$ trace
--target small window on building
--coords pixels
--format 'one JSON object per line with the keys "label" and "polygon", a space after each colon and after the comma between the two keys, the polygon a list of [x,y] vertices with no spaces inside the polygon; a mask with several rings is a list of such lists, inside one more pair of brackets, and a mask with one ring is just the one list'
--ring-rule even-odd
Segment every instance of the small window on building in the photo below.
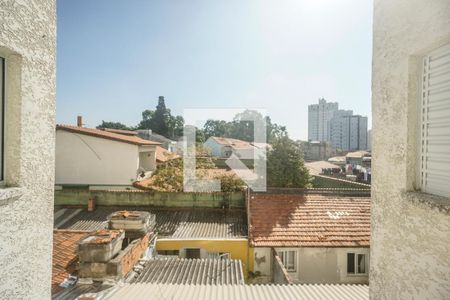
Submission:
{"label": "small window on building", "polygon": [[365,254],[364,254],[347,253],[347,274],[365,274],[366,272],[366,265]]}
{"label": "small window on building", "polygon": [[190,259],[199,258],[200,258],[200,249],[196,248],[187,248],[189,249],[185,249],[185,257]]}
{"label": "small window on building", "polygon": [[295,272],[296,270],[296,251],[280,251],[279,254],[279,256],[283,264],[287,271],[291,272]]}
{"label": "small window on building", "polygon": [[450,43],[433,51],[426,55],[423,61],[423,68],[421,81],[420,108],[420,147],[419,145],[420,157],[419,165],[420,167],[419,175],[420,188],[424,192],[442,196],[450,197],[450,160],[450,55]]}
{"label": "small window on building", "polygon": [[179,250],[162,250],[158,251],[159,256],[160,255],[171,256],[178,256],[179,254]]}
{"label": "small window on building", "polygon": [[0,181],[1,183],[4,179],[4,121],[5,113],[4,115],[5,107],[5,59],[1,57],[0,58]]}

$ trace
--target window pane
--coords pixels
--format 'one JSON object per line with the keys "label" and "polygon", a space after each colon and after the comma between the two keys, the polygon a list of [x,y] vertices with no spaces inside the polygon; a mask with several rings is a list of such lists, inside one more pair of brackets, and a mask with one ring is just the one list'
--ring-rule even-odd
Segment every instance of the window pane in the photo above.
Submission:
{"label": "window pane", "polygon": [[355,254],[353,253],[348,253],[347,256],[347,273],[355,274]]}
{"label": "window pane", "polygon": [[365,255],[363,254],[358,254],[358,273],[365,273]]}

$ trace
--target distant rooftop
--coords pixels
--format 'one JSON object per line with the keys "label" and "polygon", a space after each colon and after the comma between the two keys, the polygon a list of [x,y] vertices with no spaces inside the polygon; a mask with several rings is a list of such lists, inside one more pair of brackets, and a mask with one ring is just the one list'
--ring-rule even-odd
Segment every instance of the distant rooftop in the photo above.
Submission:
{"label": "distant rooftop", "polygon": [[134,278],[129,282],[134,283],[181,284],[244,284],[244,279],[241,260],[231,259],[212,258],[204,259],[186,259],[175,257],[159,257],[148,260],[144,263],[142,271],[138,274],[133,274]]}
{"label": "distant rooftop", "polygon": [[315,162],[311,162],[305,163],[305,165],[308,169],[310,174],[313,175],[317,175],[322,173],[322,169],[328,169],[326,168],[336,169],[340,169],[340,166],[331,163],[326,161],[313,161]]}
{"label": "distant rooftop", "polygon": [[332,195],[304,194],[278,194],[256,193],[251,195],[249,209],[250,221],[249,240],[251,245],[265,247],[369,247],[370,237],[370,197],[356,197]]}
{"label": "distant rooftop", "polygon": [[235,209],[229,210],[201,208],[197,209],[193,208],[170,208],[111,206],[99,206],[95,211],[89,212],[84,208],[60,208],[56,210],[54,222],[55,227],[62,229],[81,230],[97,230],[106,228],[108,215],[116,211],[126,210],[135,211],[148,211],[156,215],[156,229],[159,238],[238,238],[247,236],[247,227],[246,214],[244,210]]}

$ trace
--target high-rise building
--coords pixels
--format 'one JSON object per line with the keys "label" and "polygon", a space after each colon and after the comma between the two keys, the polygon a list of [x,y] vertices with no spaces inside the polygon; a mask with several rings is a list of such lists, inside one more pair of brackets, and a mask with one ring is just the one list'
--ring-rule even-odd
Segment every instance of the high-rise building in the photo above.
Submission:
{"label": "high-rise building", "polygon": [[332,119],[330,122],[330,138],[333,148],[342,151],[365,150],[367,149],[367,127],[368,121],[367,117],[356,115],[352,115],[352,111],[339,111]]}
{"label": "high-rise building", "polygon": [[330,128],[329,121],[333,118],[334,114],[338,109],[338,102],[326,102],[326,99],[320,98],[318,104],[313,104],[308,106],[308,141],[330,141]]}

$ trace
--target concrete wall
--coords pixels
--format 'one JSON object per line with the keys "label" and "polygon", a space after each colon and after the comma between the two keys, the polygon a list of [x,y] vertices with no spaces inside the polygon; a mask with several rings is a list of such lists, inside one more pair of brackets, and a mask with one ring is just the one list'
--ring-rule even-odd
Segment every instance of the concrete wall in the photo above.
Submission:
{"label": "concrete wall", "polygon": [[[288,271],[288,273],[292,280],[297,283],[336,283],[367,284],[369,272],[369,248],[324,248],[304,247],[302,248],[274,248],[277,252],[284,250],[295,250],[297,253],[297,267],[295,272]],[[259,271],[261,274],[261,282],[266,283],[270,281],[273,277],[273,258],[270,248],[259,248],[254,248],[254,272]],[[347,253],[366,254],[366,269],[367,271],[365,275],[357,275],[347,274]]]}
{"label": "concrete wall", "polygon": [[418,142],[417,115],[420,69],[423,55],[436,48],[450,42],[450,2],[446,0],[432,0],[428,1],[416,0],[374,0],[373,70],[372,95],[373,120],[372,205],[372,218],[370,292],[371,299],[450,299],[450,199],[415,192],[417,163],[416,154],[416,146]]}
{"label": "concrete wall", "polygon": [[51,275],[53,213],[55,97],[55,54],[56,20],[55,1],[49,0],[6,1],[0,0],[0,55],[6,59],[7,68],[6,72],[5,143],[5,179],[0,189],[0,299],[50,299]]}
{"label": "concrete wall", "polygon": [[56,130],[56,184],[60,184],[111,185],[131,185],[136,179],[139,163],[139,152],[137,145],[126,143],[70,132],[63,130]]}
{"label": "concrete wall", "polygon": [[112,191],[71,189],[55,190],[55,205],[81,205],[86,206],[89,198],[95,198],[96,205],[110,206],[114,205],[121,206],[144,206],[148,205],[157,206],[180,207],[214,207],[218,208],[225,207],[245,207],[245,198],[243,192],[227,193],[188,193],[178,192],[180,193],[142,191],[138,190],[134,191]]}

